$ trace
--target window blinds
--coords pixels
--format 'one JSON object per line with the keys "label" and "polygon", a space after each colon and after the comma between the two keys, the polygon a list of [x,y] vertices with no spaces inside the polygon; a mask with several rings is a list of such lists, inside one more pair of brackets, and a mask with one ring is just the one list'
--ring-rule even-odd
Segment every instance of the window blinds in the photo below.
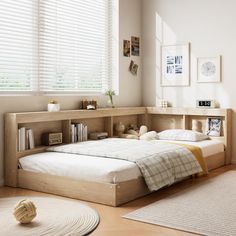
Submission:
{"label": "window blinds", "polygon": [[12,0],[1,0],[0,3],[0,91],[33,91],[36,89],[37,81],[37,72],[38,68],[37,57],[38,59],[37,50],[38,45],[37,38],[38,25],[37,22],[37,2],[33,0],[20,0],[16,1]]}
{"label": "window blinds", "polygon": [[108,89],[110,74],[109,70],[111,58],[109,53],[110,49],[110,37],[109,16],[109,0],[69,0],[45,0],[40,2],[40,87],[42,91],[70,91],[101,92]]}
{"label": "window blinds", "polygon": [[0,32],[1,38],[0,55],[1,59],[0,64],[0,90],[17,91],[32,91],[36,90],[47,93],[60,92],[70,92],[101,93],[112,87],[116,73],[118,70],[118,62],[117,47],[114,48],[114,41],[118,46],[117,33],[117,22],[114,16],[114,8],[116,0],[49,0],[0,0]]}

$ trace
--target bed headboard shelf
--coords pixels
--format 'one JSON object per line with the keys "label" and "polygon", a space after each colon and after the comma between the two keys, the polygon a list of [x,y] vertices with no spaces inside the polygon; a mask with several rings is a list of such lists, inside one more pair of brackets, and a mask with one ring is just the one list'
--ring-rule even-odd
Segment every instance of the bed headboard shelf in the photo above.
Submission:
{"label": "bed headboard shelf", "polygon": [[[147,107],[123,107],[119,108],[103,108],[92,111],[84,110],[66,110],[58,112],[45,112],[47,111],[37,112],[9,113],[5,114],[5,183],[9,186],[17,186],[17,176],[18,158],[31,154],[39,153],[45,151],[47,147],[41,145],[41,137],[44,132],[63,132],[63,143],[71,143],[71,133],[70,129],[72,123],[80,122],[85,124],[88,126],[89,132],[98,131],[107,131],[110,137],[114,137],[114,125],[120,121],[125,124],[135,124],[140,125],[144,124],[148,126],[150,130],[160,131],[164,129],[176,128],[191,129],[191,120],[196,118],[203,122],[208,117],[221,117],[223,121],[222,136],[217,138],[226,144],[226,164],[230,163],[231,157],[231,109],[211,109],[189,108],[169,108]],[[18,137],[18,128],[22,127],[32,128],[34,133],[35,141],[35,148],[21,152],[17,151]]]}
{"label": "bed headboard shelf", "polygon": [[231,158],[232,120],[232,110],[227,108],[223,109],[217,108],[218,109],[190,108],[165,108],[151,107],[147,107],[147,113],[149,116],[149,123],[151,124],[150,129],[160,131],[167,129],[187,129],[192,130],[192,120],[196,120],[201,123],[202,127],[201,131],[205,132],[206,119],[212,117],[220,118],[222,120],[221,135],[218,137],[211,137],[211,139],[220,141],[224,143],[226,152],[225,153],[225,163],[227,164],[231,163]]}

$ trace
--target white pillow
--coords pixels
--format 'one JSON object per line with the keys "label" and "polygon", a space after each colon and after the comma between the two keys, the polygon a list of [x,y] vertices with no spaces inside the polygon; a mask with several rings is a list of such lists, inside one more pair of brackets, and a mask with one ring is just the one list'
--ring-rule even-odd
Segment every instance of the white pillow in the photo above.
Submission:
{"label": "white pillow", "polygon": [[170,129],[158,133],[158,139],[163,140],[168,140],[185,141],[200,141],[208,139],[208,136],[202,133],[190,130],[176,129]]}

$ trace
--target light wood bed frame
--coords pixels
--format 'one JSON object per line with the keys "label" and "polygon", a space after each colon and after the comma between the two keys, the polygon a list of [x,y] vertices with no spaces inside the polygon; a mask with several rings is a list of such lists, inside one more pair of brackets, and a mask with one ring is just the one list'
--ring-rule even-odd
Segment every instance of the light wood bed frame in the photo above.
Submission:
{"label": "light wood bed frame", "polygon": [[[166,129],[175,128],[191,129],[192,119],[197,119],[202,125],[204,131],[207,117],[219,117],[223,120],[221,136],[214,138],[224,143],[226,151],[207,157],[206,160],[209,170],[215,169],[231,162],[231,109],[210,109],[188,108],[169,108],[145,107],[124,107],[122,108],[115,108],[99,109],[94,111],[80,110],[53,112],[41,112],[9,113],[5,114],[5,185],[13,187],[19,187],[78,199],[100,203],[113,206],[117,206],[150,193],[145,183],[143,178],[140,178],[114,184],[110,183],[93,182],[81,180],[75,180],[70,178],[50,175],[49,174],[35,173],[18,168],[19,164],[18,159],[27,155],[43,152],[48,148],[41,145],[41,135],[45,132],[63,132],[63,143],[70,143],[70,125],[74,122],[81,122],[88,125],[88,131],[107,131],[110,137],[116,136],[113,125],[120,121],[125,124],[135,124],[140,125],[144,124],[148,126],[150,130],[162,131]],[[17,152],[18,134],[18,127],[25,127],[32,128],[34,132],[36,148],[29,150]]]}

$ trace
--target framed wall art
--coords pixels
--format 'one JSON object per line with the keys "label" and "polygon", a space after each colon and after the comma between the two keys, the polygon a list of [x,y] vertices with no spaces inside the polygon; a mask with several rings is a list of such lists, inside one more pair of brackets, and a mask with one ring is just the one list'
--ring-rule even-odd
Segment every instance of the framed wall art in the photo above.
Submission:
{"label": "framed wall art", "polygon": [[197,82],[202,83],[209,83],[220,82],[221,80],[221,56],[216,56],[218,57],[201,57],[197,58]]}
{"label": "framed wall art", "polygon": [[161,53],[161,69],[162,73],[161,80],[161,86],[189,86],[189,74],[190,58],[189,54],[190,46],[188,42],[187,44],[165,45],[162,46]]}

